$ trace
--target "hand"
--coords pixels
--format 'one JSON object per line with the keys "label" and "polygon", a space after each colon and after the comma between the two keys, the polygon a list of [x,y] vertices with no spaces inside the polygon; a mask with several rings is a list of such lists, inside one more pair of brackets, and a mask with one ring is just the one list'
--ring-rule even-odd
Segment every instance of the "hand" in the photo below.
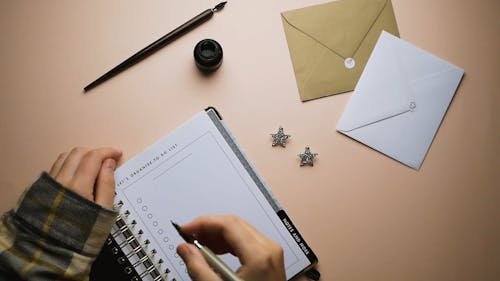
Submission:
{"label": "hand", "polygon": [[[231,253],[239,258],[241,266],[236,272],[239,277],[246,281],[285,281],[286,277],[285,273],[283,251],[280,245],[269,239],[259,232],[252,226],[239,218],[232,216],[206,216],[201,217],[182,227],[183,231],[196,237],[196,239],[209,248],[217,254]],[[186,264],[189,274],[194,281],[220,281],[222,280],[211,268],[205,260],[198,249],[193,245],[185,243],[177,247],[177,251]]]}
{"label": "hand", "polygon": [[113,148],[101,148],[92,150],[87,148],[77,147],[68,152],[60,154],[50,170],[49,175],[61,184],[89,200],[94,202],[106,208],[111,209],[113,204],[115,184],[114,179],[114,171],[117,161],[121,157],[122,152]]}

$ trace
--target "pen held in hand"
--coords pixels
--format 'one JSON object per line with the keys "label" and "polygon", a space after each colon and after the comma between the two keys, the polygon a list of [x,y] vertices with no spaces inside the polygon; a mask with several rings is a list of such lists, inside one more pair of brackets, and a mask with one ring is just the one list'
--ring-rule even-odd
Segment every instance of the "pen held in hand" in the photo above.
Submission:
{"label": "pen held in hand", "polygon": [[187,234],[182,231],[180,226],[171,220],[172,224],[175,228],[181,237],[188,243],[195,245],[200,251],[205,259],[212,268],[226,281],[244,281],[238,277],[234,271],[227,265],[214,253],[207,247],[203,245],[192,236]]}
{"label": "pen held in hand", "polygon": [[225,1],[218,4],[213,8],[204,11],[172,31],[157,40],[141,50],[112,69],[107,72],[96,80],[84,87],[84,92],[88,91],[137,63],[173,41],[212,17],[214,13],[224,8],[227,1]]}

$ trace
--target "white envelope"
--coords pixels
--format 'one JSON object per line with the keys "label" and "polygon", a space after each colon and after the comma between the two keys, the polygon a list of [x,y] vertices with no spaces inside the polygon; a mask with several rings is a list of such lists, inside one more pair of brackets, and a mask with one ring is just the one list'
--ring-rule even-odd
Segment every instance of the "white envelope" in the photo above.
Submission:
{"label": "white envelope", "polygon": [[419,169],[437,131],[464,73],[463,70],[388,33],[383,30],[368,62],[337,126],[338,131],[415,169]]}

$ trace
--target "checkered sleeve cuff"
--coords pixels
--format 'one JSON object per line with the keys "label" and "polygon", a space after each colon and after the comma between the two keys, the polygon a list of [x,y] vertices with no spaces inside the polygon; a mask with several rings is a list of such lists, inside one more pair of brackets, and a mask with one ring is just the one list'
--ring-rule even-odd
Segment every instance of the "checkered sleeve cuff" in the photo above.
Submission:
{"label": "checkered sleeve cuff", "polygon": [[40,177],[30,188],[24,195],[15,211],[15,218],[20,222],[30,227],[32,231],[40,235],[41,239],[46,239],[52,243],[61,245],[81,254],[91,256],[97,256],[106,238],[109,234],[115,218],[117,214],[113,211],[106,209],[95,203],[88,200],[69,189],[63,186],[44,172]]}

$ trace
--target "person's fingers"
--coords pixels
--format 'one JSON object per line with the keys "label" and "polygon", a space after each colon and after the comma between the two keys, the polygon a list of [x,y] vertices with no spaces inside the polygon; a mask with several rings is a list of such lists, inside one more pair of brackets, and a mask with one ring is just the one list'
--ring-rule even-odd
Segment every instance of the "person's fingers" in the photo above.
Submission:
{"label": "person's fingers", "polygon": [[[182,230],[193,235],[205,245],[212,249],[215,253],[220,254],[229,252],[237,256],[242,264],[252,259],[256,244],[265,244],[268,239],[247,223],[235,216],[202,216],[187,224],[182,226]],[[252,244],[247,242],[252,240]]]}
{"label": "person's fingers", "polygon": [[64,161],[68,155],[68,154],[66,151],[65,153],[61,153],[53,164],[49,172],[49,174],[52,178],[56,179],[55,178],[61,169],[62,165],[63,165]]}
{"label": "person's fingers", "polygon": [[193,245],[185,243],[182,244],[177,247],[177,252],[181,257],[184,261],[188,270],[189,275],[193,281],[223,281],[212,269],[206,261],[199,250]]}
{"label": "person's fingers", "polygon": [[62,165],[59,171],[55,177],[56,180],[63,185],[68,187],[72,180],[79,164],[84,155],[91,149],[88,148],[76,147],[72,149],[64,160]]}
{"label": "person's fingers", "polygon": [[111,209],[113,205],[114,194],[115,190],[114,171],[116,167],[116,162],[113,158],[108,158],[102,163],[101,168],[99,172],[95,187],[95,202],[105,208]]}
{"label": "person's fingers", "polygon": [[75,172],[75,175],[71,183],[72,188],[77,192],[84,194],[92,194],[95,183],[103,162],[108,158],[111,158],[117,160],[122,156],[122,152],[116,149],[112,148],[100,148],[94,150],[88,151],[82,158]]}
{"label": "person's fingers", "polygon": [[278,244],[268,239],[267,243],[256,245],[251,258],[238,269],[237,274],[245,280],[286,280],[286,275],[284,265],[284,255],[282,247]]}
{"label": "person's fingers", "polygon": [[[182,227],[182,231],[193,235],[203,244],[217,253],[215,249],[220,245],[224,244],[226,248],[225,252],[230,251],[239,258],[241,265],[236,274],[246,280],[286,280],[286,276],[284,266],[284,256],[282,247],[277,243],[267,238],[252,226],[236,216],[205,216],[196,219],[192,222]],[[219,253],[223,253],[225,249],[218,247]]]}

